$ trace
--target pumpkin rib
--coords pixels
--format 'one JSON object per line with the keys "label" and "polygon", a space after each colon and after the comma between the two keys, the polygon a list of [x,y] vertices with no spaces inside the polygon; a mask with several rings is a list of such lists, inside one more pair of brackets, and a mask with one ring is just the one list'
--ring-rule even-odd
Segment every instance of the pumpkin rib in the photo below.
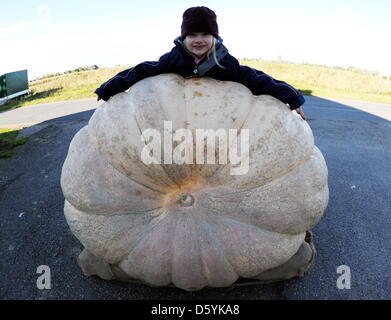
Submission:
{"label": "pumpkin rib", "polygon": [[[207,280],[203,272],[200,249],[195,240],[198,238],[197,225],[194,220],[194,217],[186,212],[179,212],[176,216],[176,224],[174,234],[171,261],[171,280],[176,286],[186,290],[197,290],[205,286],[207,282]],[[183,276],[185,270],[191,275],[184,279]],[[197,284],[193,283],[195,277],[198,282]],[[187,245],[186,250],[182,246]],[[190,259],[188,255],[191,250]],[[187,229],[187,233],[183,231]],[[190,223],[191,220],[194,223]]]}
{"label": "pumpkin rib", "polygon": [[[158,220],[157,223],[155,220],[154,226],[145,229],[135,242],[137,242],[126,255],[124,259],[117,264],[121,270],[131,277],[141,279],[145,282],[154,285],[169,285],[171,282],[170,274],[171,264],[172,241],[170,235],[172,234],[171,229],[176,227],[172,220],[174,218],[167,216]],[[161,271],[166,271],[166,279],[162,283],[162,279],[156,279],[156,272],[154,272],[154,268],[162,262],[158,257],[163,256],[168,253],[170,255],[164,259],[163,263],[166,263],[166,268]],[[167,238],[159,239],[163,241],[168,241],[168,245],[161,247],[164,251],[155,251],[156,247],[162,243],[156,241],[156,234],[160,234]],[[155,281],[147,278],[152,275]],[[154,259],[158,259],[158,261],[154,261]]]}
{"label": "pumpkin rib", "polygon": [[[197,240],[198,246],[197,245],[198,253],[198,264],[199,262],[201,268],[201,272],[203,276],[206,281],[205,285],[203,287],[208,286],[206,285],[210,284],[210,280],[208,277],[208,271],[204,257],[202,249],[201,235],[200,226],[196,221],[194,221],[194,223],[196,227]],[[193,219],[193,220],[197,220],[196,219],[194,216]]]}
{"label": "pumpkin rib", "polygon": [[[307,231],[313,227],[314,221],[311,221],[311,225],[300,231],[294,232],[288,232],[289,226],[285,227],[284,229],[273,227],[272,225],[266,226],[264,222],[258,222],[264,224],[261,226],[255,221],[250,220],[252,219],[256,220],[256,217],[243,217],[249,219],[246,221],[234,216],[230,215],[230,213],[225,213],[226,217],[221,216],[221,212],[214,208],[208,206],[207,209],[213,211],[215,215],[224,218],[229,218],[238,222],[247,224],[255,226],[262,230],[281,234],[285,234],[296,235],[305,231]],[[328,194],[328,190],[327,186],[320,190],[320,191],[313,195],[314,199],[322,198],[322,195]],[[319,211],[323,212],[328,204],[324,204],[319,210]],[[260,212],[256,212],[256,216],[260,216]],[[316,223],[320,219],[316,218]],[[265,216],[267,219],[267,214]]]}
{"label": "pumpkin rib", "polygon": [[[219,93],[222,97],[226,97],[230,94],[233,89],[238,89],[237,83],[230,81],[224,81],[213,79],[214,78],[205,77],[204,79],[208,86],[212,86],[216,85],[218,89]],[[193,163],[191,166],[191,174],[196,176],[200,174],[199,171],[202,170],[198,167],[201,165],[197,165],[195,159],[196,156],[194,152],[193,157]],[[225,164],[213,165],[216,166],[213,170],[215,170],[208,174],[208,178],[212,177],[215,173],[225,167],[229,163]],[[241,86],[240,91],[241,89],[240,96],[245,90],[246,94],[251,94],[251,103],[254,104],[254,100],[252,96],[251,92],[247,87]],[[193,109],[186,113],[190,118],[193,111],[199,112],[198,110]],[[248,111],[246,116],[242,116],[244,120],[243,119],[243,123],[245,123],[246,119],[251,111],[252,110]],[[191,82],[184,79],[186,84],[193,85],[192,80]],[[200,94],[196,94],[198,95],[192,97],[191,101],[198,98]],[[236,124],[235,127],[242,128],[244,124],[237,126]],[[187,116],[186,120],[189,124],[189,119]],[[195,79],[196,84],[198,81],[198,79]],[[248,104],[246,102],[246,109]],[[193,137],[195,134],[193,131]],[[193,130],[197,128],[195,127]]]}
{"label": "pumpkin rib", "polygon": [[[179,188],[180,187],[171,177],[167,172],[164,166],[163,167],[161,163],[160,166],[165,173],[167,177],[168,177],[171,182]],[[135,114],[134,117],[136,123],[139,130],[140,136],[142,135],[142,132],[140,124]],[[148,167],[142,160],[141,162],[144,166],[148,168]],[[147,146],[147,145],[144,140],[144,145]]]}
{"label": "pumpkin rib", "polygon": [[[290,235],[297,235],[302,233],[306,230],[295,233],[286,233],[286,231],[279,231],[270,229],[263,226],[262,227],[251,222],[244,221],[236,219],[235,217],[227,216],[225,217],[220,214],[219,211],[214,208],[210,207],[205,208],[209,210],[210,210],[218,214],[212,215],[220,219],[225,219],[230,220],[247,225],[250,227],[255,227],[263,231],[274,233],[277,233],[283,235],[289,234]],[[318,193],[320,193],[326,189],[324,188]]]}
{"label": "pumpkin rib", "polygon": [[128,258],[138,246],[151,232],[161,224],[163,223],[166,217],[166,215],[158,215],[160,216],[153,217],[148,223],[146,228],[134,242],[134,244],[126,255]]}
{"label": "pumpkin rib", "polygon": [[248,222],[236,219],[233,217],[225,217],[221,216],[217,210],[211,207],[207,207],[207,209],[212,211],[216,213],[218,213],[213,216],[218,217],[224,219],[229,219],[234,221],[240,223],[250,226],[253,226],[259,228],[260,230],[274,233],[278,233],[283,235],[287,233],[280,232],[273,230],[268,229],[265,227],[261,227],[257,225],[254,225]]}
{"label": "pumpkin rib", "polygon": [[[240,126],[238,130],[239,134],[238,133],[237,138],[239,138],[242,129],[244,125],[247,121],[250,115],[253,111],[255,109],[254,106],[256,104],[256,100],[254,98],[250,101],[252,101],[252,103],[247,114],[244,118],[243,122]],[[228,160],[227,163],[223,165],[216,168],[216,169],[211,176],[208,177],[208,179],[211,179],[218,171],[222,170],[230,164],[230,163]],[[230,150],[231,147],[234,142],[233,140],[232,143],[232,144],[228,146],[228,150]]]}
{"label": "pumpkin rib", "polygon": [[[83,193],[88,196],[88,203],[90,203],[99,196],[100,197],[121,200],[126,206],[126,203],[146,207],[145,202],[135,195],[133,199],[128,198],[125,196],[119,196],[114,193],[114,185],[110,185],[103,176],[103,180],[97,179],[89,180],[91,172],[87,172],[87,177],[88,183],[83,179],[80,173],[72,174],[69,168],[72,167],[74,156],[69,155],[76,153],[77,148],[80,144],[86,142],[86,148],[80,163],[80,167],[86,167],[88,170],[92,167],[97,167],[101,170],[105,169],[109,169],[113,171],[110,175],[115,176],[119,179],[123,179],[125,182],[129,180],[128,177],[112,165],[105,157],[101,157],[93,144],[89,141],[87,126],[84,126],[73,139],[69,148],[68,155],[64,163],[61,178],[61,182],[65,197],[74,207],[81,211],[88,213],[93,213],[97,211],[93,208],[86,207],[78,193],[72,192],[81,187]],[[146,195],[146,199],[157,199],[157,195]],[[136,187],[143,192],[147,191],[150,189]],[[104,194],[95,194],[98,189]],[[140,212],[156,208],[141,209]],[[94,171],[101,177],[100,171]],[[68,191],[69,182],[72,187]],[[120,212],[129,212],[133,210],[122,211]],[[120,214],[119,210],[115,215]],[[108,186],[105,190],[104,186]],[[64,185],[65,181],[68,183]]]}
{"label": "pumpkin rib", "polygon": [[237,191],[227,192],[223,194],[214,197],[218,198],[219,197],[223,197],[227,195],[238,193],[245,192],[264,186],[265,186],[270,183],[283,177],[287,174],[299,168],[311,160],[313,153],[311,153],[308,157],[299,162],[295,164],[283,171],[280,171],[277,175],[263,183],[250,187],[246,189],[242,189]]}
{"label": "pumpkin rib", "polygon": [[[162,208],[162,206],[152,208],[143,210],[131,211],[126,211],[120,212],[122,211],[112,212],[107,211],[95,212],[97,211],[86,209],[88,208],[81,207],[73,202],[68,198],[67,200],[72,206],[88,215],[107,216],[116,216],[127,215],[138,214],[142,214],[157,210]],[[144,202],[137,200],[139,201],[129,201],[127,202],[138,203],[142,203]],[[118,197],[116,197],[117,199],[126,200],[126,199]],[[107,192],[107,194],[111,194],[109,193]]]}
{"label": "pumpkin rib", "polygon": [[[158,192],[162,194],[166,194],[167,192],[168,191],[163,191],[155,189],[149,186],[147,186],[140,182],[136,180],[132,177],[130,175],[126,175],[126,177],[139,184],[147,188],[152,190],[153,191]],[[147,165],[142,162],[142,165],[146,167],[147,168],[148,168]],[[163,168],[163,171],[167,174],[165,170]],[[171,181],[173,180],[169,177]],[[118,168],[117,170],[119,170]]]}
{"label": "pumpkin rib", "polygon": [[[165,81],[172,82],[176,85],[174,89],[178,91],[181,90],[181,91],[178,95],[183,97],[179,99],[184,108],[187,108],[187,103],[185,93],[185,89],[186,85],[184,79],[180,76],[176,74],[172,74],[168,76],[164,74],[156,77],[169,78],[163,80]],[[153,78],[149,78],[148,81],[150,82],[148,87],[152,92],[160,97],[162,93],[162,89],[160,87],[160,83]],[[176,188],[180,188],[181,184],[175,178],[171,176],[171,173],[167,171],[166,165],[163,160],[160,166],[166,175],[170,180]],[[167,112],[167,108],[164,108],[161,101],[159,99],[156,104],[159,108],[159,112],[162,116],[162,121],[170,121],[169,117],[169,113]],[[137,125],[141,135],[142,129],[141,131],[141,126],[136,116],[134,116]],[[183,113],[186,119],[185,124],[186,129],[189,125],[187,119],[187,112],[185,110]],[[168,189],[172,189],[171,185]],[[172,79],[173,76],[177,79]]]}
{"label": "pumpkin rib", "polygon": [[[115,216],[122,216],[139,214],[143,214],[163,208],[161,207],[157,207],[155,208],[148,209],[144,210],[141,210],[133,212],[129,211],[125,212],[113,212],[115,213],[107,212],[90,212],[85,210],[81,210],[82,211],[86,214],[91,215],[104,216],[108,217]],[[76,209],[80,210],[79,208],[71,203]]]}
{"label": "pumpkin rib", "polygon": [[198,262],[201,268],[201,272],[204,277],[206,281],[206,283],[208,283],[207,271],[205,267],[203,257],[201,244],[200,239],[201,230],[200,229],[200,225],[197,221],[196,222],[197,218],[196,216],[192,216],[193,223],[195,227],[195,232],[197,240]]}
{"label": "pumpkin rib", "polygon": [[[174,75],[179,78],[174,80],[170,79],[178,85],[176,88],[178,91],[180,87],[181,92],[177,94],[182,97],[184,109],[183,116],[184,114],[185,119],[184,123],[185,125],[184,129],[188,129],[189,125],[188,116],[188,103],[186,97],[186,83],[183,78],[180,81],[182,82],[178,83],[178,79],[182,78],[176,74],[174,74]],[[173,181],[177,188],[181,188],[181,183],[176,182],[176,179],[171,177],[171,174],[167,171],[166,166],[163,161],[160,165],[163,170],[170,179],[172,181]],[[163,118],[169,120],[163,120],[166,121],[170,121],[168,113],[167,113],[165,108],[161,107],[162,112],[163,114]],[[190,164],[190,173],[192,173],[194,164]],[[161,105],[161,101],[159,101],[159,106]],[[194,153],[193,156],[194,158]]]}
{"label": "pumpkin rib", "polygon": [[[221,236],[227,232],[222,233],[221,226],[226,225],[226,226],[233,225],[244,226],[248,230],[256,230],[256,234],[259,230],[266,235],[273,235],[276,241],[275,244],[279,250],[273,250],[264,254],[267,256],[262,255],[257,257],[265,258],[268,257],[272,257],[275,259],[282,260],[278,263],[273,262],[277,266],[284,263],[290,259],[297,251],[301,245],[306,233],[304,232],[299,233],[295,234],[285,234],[267,230],[251,224],[245,223],[232,219],[228,217],[214,216],[217,221],[213,222],[221,228],[216,228],[217,232]],[[252,271],[252,275],[247,275],[243,274],[243,270],[238,272],[239,277],[250,278],[260,273],[273,267],[268,266],[266,269],[262,270]],[[281,246],[281,239],[277,239],[283,236],[287,237],[291,240],[286,239],[285,242],[290,244],[292,248],[289,250],[287,250],[287,246]],[[283,248],[290,253],[286,252],[286,256],[282,257],[283,256],[278,257],[275,253],[281,253],[281,248]],[[225,246],[226,257],[230,254],[227,251],[227,246]],[[254,232],[249,232],[250,238],[253,237]],[[231,261],[231,265],[232,263],[235,270],[235,263]],[[248,249],[251,250],[251,245],[248,245]],[[228,237],[224,237],[227,239],[232,239]],[[295,241],[298,242],[294,245],[293,245]],[[239,253],[236,250],[235,253]],[[234,231],[232,234],[235,235]],[[300,241],[296,240],[300,239]]]}
{"label": "pumpkin rib", "polygon": [[[74,207],[88,214],[99,215],[107,215],[105,214],[113,215],[125,215],[133,213],[129,211],[127,211],[122,214],[120,213],[122,212],[114,213],[104,212],[96,213],[85,208],[82,208],[68,199],[67,199]],[[125,202],[132,203],[137,204],[135,203],[142,204],[143,204],[143,201],[138,199],[134,200],[118,196],[111,191],[105,191],[106,194],[115,199],[122,200]],[[135,212],[135,214],[140,213],[144,213],[155,210],[161,208],[161,206],[157,207],[143,210],[139,210]],[[123,175],[123,173],[116,169],[113,165],[106,161],[106,159],[101,159],[104,161],[108,164],[114,169],[122,175]],[[137,181],[131,180],[135,182]],[[127,176],[124,177],[128,178]]]}
{"label": "pumpkin rib", "polygon": [[[141,182],[136,180],[129,175],[123,172],[120,168],[116,167],[110,159],[109,154],[104,153],[100,152],[98,148],[97,143],[93,137],[94,129],[89,130],[92,126],[88,125],[88,135],[89,141],[94,147],[98,154],[105,158],[108,163],[118,171],[132,181],[139,184],[144,187],[153,191],[163,194],[167,193],[157,189],[146,185]],[[94,113],[89,122],[90,123],[94,117],[94,116],[98,118],[102,121],[102,118],[108,118],[111,122],[115,123],[115,118],[113,118],[110,112],[107,111],[108,107],[104,104],[97,109],[97,112]],[[139,122],[134,114],[133,118],[140,132],[141,128]],[[149,167],[141,161],[141,166],[142,164],[145,168]],[[169,177],[167,178],[172,182],[171,178]],[[121,93],[118,95],[125,94],[126,93]]]}
{"label": "pumpkin rib", "polygon": [[172,242],[171,250],[170,269],[171,269],[170,276],[170,283],[174,284],[173,274],[174,258],[175,250],[174,252],[175,244],[175,239],[177,234],[178,224],[177,222],[175,225],[175,227],[173,233],[174,234]]}
{"label": "pumpkin rib", "polygon": [[[229,182],[226,178],[233,167],[232,163],[228,163],[222,172],[216,174],[210,183],[218,185],[222,182],[228,185],[234,185],[238,188],[248,188],[252,186],[259,186],[260,182],[266,183],[274,179],[276,175],[280,176],[307,160],[313,152],[314,140],[308,124],[296,118],[285,105],[271,97],[267,96],[256,99],[256,106],[265,106],[265,110],[266,114],[259,112],[252,113],[252,117],[248,117],[247,126],[250,130],[250,151],[249,171],[244,175],[236,175],[232,176]],[[273,158],[275,165],[271,166],[273,162],[263,163],[263,159]],[[267,121],[266,126],[259,128],[258,122],[261,123]],[[301,133],[300,138],[297,133]],[[290,162],[286,160],[290,158]]]}
{"label": "pumpkin rib", "polygon": [[[157,215],[159,216],[152,216],[151,220],[143,226],[146,228],[140,232],[142,236],[138,237],[134,244],[133,248],[126,246],[131,249],[128,253],[124,253],[121,258],[117,264],[119,265],[120,264],[127,259],[130,255],[142,241],[145,237],[150,235],[153,230],[158,227],[163,223],[165,222],[165,216]],[[127,243],[130,241],[126,240],[128,237],[128,233],[124,232],[123,234],[118,236],[119,239],[126,239],[123,241]]]}
{"label": "pumpkin rib", "polygon": [[[227,196],[228,195],[243,193],[266,185],[271,183],[276,180],[280,179],[288,174],[300,169],[300,167],[306,165],[309,161],[313,160],[311,158],[316,156],[320,154],[321,156],[320,150],[315,146],[314,145],[313,151],[309,156],[309,157],[289,168],[288,169],[272,179],[269,180],[265,183],[250,187],[246,189],[231,191],[212,196],[214,198],[222,198]],[[212,197],[209,193],[205,195],[209,198]],[[327,177],[327,171],[326,172],[326,179]],[[326,169],[327,170],[327,166]]]}
{"label": "pumpkin rib", "polygon": [[[189,114],[190,112],[188,107],[188,103],[189,97],[187,97],[186,92],[187,83],[186,83],[185,79],[182,79],[183,86],[182,87],[183,90],[181,96],[183,97],[184,113],[183,113],[185,117],[185,129],[188,129],[189,127]],[[195,153],[193,153],[193,162],[194,163],[190,164],[190,176],[193,176],[193,172],[196,171],[196,165],[194,160],[195,158]]]}
{"label": "pumpkin rib", "polygon": [[[72,204],[65,200],[64,211],[67,222],[75,236],[82,242],[84,246],[96,256],[105,260],[110,263],[114,263],[122,261],[123,257],[127,255],[125,248],[129,247],[128,243],[134,243],[129,240],[129,237],[133,237],[143,230],[149,227],[154,219],[152,216],[146,218],[139,215],[130,219],[129,216],[116,216],[112,217],[107,216],[96,216],[92,221],[90,216],[72,206]],[[108,249],[112,250],[117,247],[121,242],[122,244],[119,249],[119,252],[124,252],[115,258],[115,261],[109,259],[107,256]],[[113,218],[119,227],[109,230],[110,228],[107,224],[108,220],[110,219]],[[107,240],[107,235],[109,232],[113,235]],[[112,256],[113,252],[108,255]]]}
{"label": "pumpkin rib", "polygon": [[[225,284],[224,286],[233,284],[239,277],[238,271],[234,267],[230,261],[229,261],[224,253],[224,248],[220,240],[216,236],[216,234],[212,228],[210,223],[204,223],[204,228],[208,230],[205,234],[210,240],[211,245],[216,252],[223,252],[219,255],[223,260],[230,273],[234,274],[234,278],[229,284]],[[206,259],[204,259],[204,255],[202,249],[203,248],[202,244],[204,239],[201,237],[201,233],[199,233],[199,240],[202,260],[201,261],[203,268],[205,276],[209,273],[207,271]],[[206,276],[209,285],[212,285],[212,279]],[[205,218],[209,221],[210,219],[206,213]]]}
{"label": "pumpkin rib", "polygon": [[[319,150],[315,147],[314,151],[308,163],[305,163],[290,172],[285,176],[289,177],[290,186],[296,181],[296,177],[305,169],[304,165],[310,166],[311,172],[322,172],[315,177],[310,173],[310,183],[301,184],[297,189],[306,192],[313,188],[314,193],[303,199],[304,204],[298,205],[298,202],[289,202],[293,207],[293,215],[286,211],[287,216],[281,217],[286,224],[276,224],[279,215],[277,210],[268,204],[261,210],[262,203],[256,202],[248,206],[247,201],[258,194],[258,192],[251,193],[252,187],[244,190],[224,192],[220,194],[212,192],[205,193],[201,203],[204,207],[214,211],[219,216],[225,213],[227,216],[238,221],[256,225],[257,226],[261,225],[264,229],[274,232],[294,234],[298,232],[302,232],[312,228],[315,223],[320,219],[321,215],[320,213],[324,211],[327,205],[328,193],[328,186],[317,182],[327,180],[327,166],[322,169],[323,163],[318,171],[319,164],[324,162],[323,158]],[[271,193],[266,185],[261,185],[259,192]],[[272,189],[279,194],[279,183],[276,179],[268,183],[277,183],[277,190],[274,186]],[[229,203],[228,207],[224,204],[220,207],[214,205],[215,203]],[[303,208],[303,212],[297,211],[298,206]],[[277,197],[273,201],[279,202],[281,198]],[[302,225],[303,229],[297,227]]]}
{"label": "pumpkin rib", "polygon": [[123,175],[127,178],[140,185],[155,192],[161,193],[162,194],[166,194],[167,192],[159,190],[156,189],[149,186],[147,186],[131,177],[132,176],[127,175],[121,171],[121,170],[114,166],[114,164],[108,159],[106,155],[99,152],[98,152],[107,162],[111,166],[117,171]]}

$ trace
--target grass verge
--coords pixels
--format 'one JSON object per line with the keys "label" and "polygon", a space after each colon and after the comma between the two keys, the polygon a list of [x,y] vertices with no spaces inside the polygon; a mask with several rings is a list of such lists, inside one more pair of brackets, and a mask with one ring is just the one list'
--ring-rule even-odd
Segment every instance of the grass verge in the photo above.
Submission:
{"label": "grass verge", "polygon": [[3,128],[4,129],[0,129],[0,158],[7,158],[11,157],[16,154],[17,154],[13,149],[17,146],[21,145],[27,142],[29,138],[23,138],[17,139],[17,136],[20,130],[11,129],[7,129]]}
{"label": "grass verge", "polygon": [[304,94],[332,98],[343,98],[357,100],[362,100],[382,103],[391,104],[391,78],[383,77],[372,72],[355,69],[354,68],[348,69],[318,65],[302,64],[278,61],[248,60],[242,60],[241,64],[246,65],[265,72],[277,79],[282,80],[292,85],[298,89]]}

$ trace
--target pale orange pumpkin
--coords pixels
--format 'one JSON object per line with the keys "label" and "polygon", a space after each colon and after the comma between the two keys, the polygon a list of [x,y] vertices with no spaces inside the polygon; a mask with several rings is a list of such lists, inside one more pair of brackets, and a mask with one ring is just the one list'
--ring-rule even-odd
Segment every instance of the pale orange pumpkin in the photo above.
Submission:
{"label": "pale orange pumpkin", "polygon": [[[287,263],[303,245],[306,232],[320,220],[328,203],[327,169],[323,156],[315,145],[310,127],[281,102],[269,96],[255,96],[245,87],[237,83],[206,78],[186,79],[174,74],[165,74],[144,79],[132,86],[128,92],[117,94],[96,110],[88,124],[77,133],[72,141],[62,170],[61,183],[65,198],[65,216],[72,231],[88,251],[84,252],[84,259],[101,265],[101,278],[127,280],[136,279],[155,286],[165,286],[171,284],[186,290],[196,290],[207,286],[218,287],[231,285],[240,278],[267,279],[261,276]],[[197,129],[237,129],[240,135],[243,129],[249,129],[249,165],[247,174],[231,175],[232,164],[145,164],[140,156],[146,144],[141,138],[141,133],[149,127],[163,132],[163,121],[172,121],[172,129],[186,128],[193,132]],[[88,263],[84,262],[83,270],[89,275]]]}

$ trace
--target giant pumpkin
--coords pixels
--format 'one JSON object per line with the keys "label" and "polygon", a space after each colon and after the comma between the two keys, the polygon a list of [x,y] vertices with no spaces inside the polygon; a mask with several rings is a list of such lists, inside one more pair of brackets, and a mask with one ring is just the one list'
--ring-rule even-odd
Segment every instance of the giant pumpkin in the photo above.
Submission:
{"label": "giant pumpkin", "polygon": [[[86,275],[96,274],[105,279],[135,280],[154,286],[173,285],[186,290],[197,290],[206,286],[215,287],[230,286],[239,279],[280,280],[303,274],[313,260],[314,252],[308,254],[308,232],[320,219],[328,203],[327,169],[323,156],[315,145],[311,128],[283,103],[267,95],[255,96],[241,84],[204,78],[185,79],[175,74],[165,74],[144,79],[132,86],[129,91],[115,95],[109,101],[98,107],[87,125],[76,134],[71,143],[62,171],[61,184],[65,198],[65,217],[73,233],[85,247],[78,260]],[[171,143],[172,135],[184,129],[195,135],[196,129],[236,130],[237,143],[246,129],[250,148],[240,150],[248,160],[248,170],[238,174],[232,174],[232,169],[239,164],[228,161],[214,164],[198,162],[166,163],[162,156],[174,150],[163,150],[168,144],[160,143],[161,155],[154,150],[146,153],[157,161],[146,164],[141,155],[153,139],[141,138],[147,129],[156,130]],[[181,143],[178,139],[170,148],[183,144],[181,156],[194,147],[184,135]],[[216,143],[215,156],[219,159],[219,152],[225,144]],[[197,158],[194,151],[187,160]],[[224,148],[229,149],[233,144],[233,139]],[[169,120],[172,128],[164,127]]]}

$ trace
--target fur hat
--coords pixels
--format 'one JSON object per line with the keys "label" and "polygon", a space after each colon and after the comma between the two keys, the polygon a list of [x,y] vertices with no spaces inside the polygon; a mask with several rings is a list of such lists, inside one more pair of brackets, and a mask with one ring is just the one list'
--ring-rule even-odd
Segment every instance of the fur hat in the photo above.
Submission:
{"label": "fur hat", "polygon": [[212,35],[217,38],[218,36],[218,26],[216,20],[216,16],[215,12],[208,8],[203,6],[193,7],[187,9],[183,14],[183,19],[181,27],[181,35],[184,39],[188,34],[195,32],[204,32]]}

